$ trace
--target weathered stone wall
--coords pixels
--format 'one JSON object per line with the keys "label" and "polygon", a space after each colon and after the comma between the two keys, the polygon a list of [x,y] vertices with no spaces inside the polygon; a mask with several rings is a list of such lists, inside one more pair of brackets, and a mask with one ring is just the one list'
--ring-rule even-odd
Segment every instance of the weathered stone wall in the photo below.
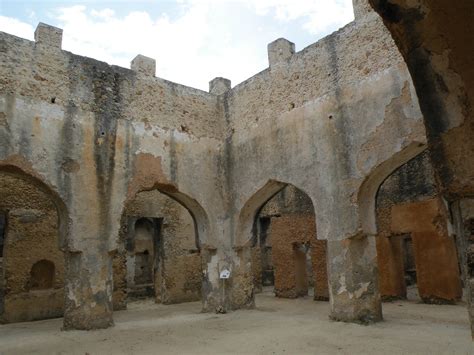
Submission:
{"label": "weathered stone wall", "polygon": [[[325,241],[317,241],[314,219],[314,215],[295,215],[287,214],[280,217],[273,217],[269,233],[272,239],[272,254],[275,276],[275,294],[279,297],[294,298],[308,293],[308,287],[312,284],[315,289],[315,299],[327,299],[328,293],[326,270],[326,262],[325,247],[321,248]],[[307,284],[305,289],[301,289],[297,286],[298,272],[296,252],[295,247],[300,246],[307,247],[310,253],[313,272],[313,280],[308,280],[312,276],[305,270],[304,272]]]}
{"label": "weathered stone wall", "polygon": [[455,244],[453,239],[448,232],[446,210],[438,196],[434,179],[433,170],[429,157],[429,152],[425,151],[396,170],[381,186],[377,196],[377,218],[379,233],[377,240],[377,246],[380,289],[382,296],[388,298],[406,298],[405,274],[403,258],[402,239],[396,236],[408,232],[413,240],[414,254],[417,276],[417,285],[420,296],[425,302],[452,302],[459,299],[462,293]]}
{"label": "weathered stone wall", "polygon": [[[296,54],[291,42],[281,39],[269,44],[269,68],[231,90],[230,83],[221,78],[211,81],[210,94],[153,77],[154,61],[141,55],[135,58],[129,70],[61,51],[61,30],[39,24],[33,43],[0,32],[1,57],[0,68],[0,166],[14,166],[42,181],[55,196],[55,204],[60,206],[60,240],[66,252],[66,301],[65,328],[88,329],[106,327],[112,324],[113,269],[112,257],[118,248],[120,222],[124,207],[139,191],[158,189],[186,206],[194,217],[203,260],[203,309],[210,311],[253,306],[253,284],[248,244],[256,214],[265,202],[289,182],[309,195],[315,209],[318,238],[334,241],[328,251],[333,264],[327,277],[334,282],[331,307],[351,308],[352,312],[340,312],[336,318],[349,320],[363,315],[364,319],[380,319],[380,315],[368,317],[364,307],[378,303],[371,242],[348,242],[348,238],[373,234],[375,189],[388,165],[399,165],[424,149],[426,137],[415,93],[405,66],[389,35],[376,15],[370,14]],[[224,268],[231,269],[230,292],[222,293],[219,272]],[[347,261],[337,257],[354,247]],[[360,306],[353,305],[363,299]]]}
{"label": "weathered stone wall", "polygon": [[[58,213],[50,197],[31,183],[11,174],[0,173],[0,211],[6,212],[7,222],[3,255],[3,271],[0,275],[4,289],[0,291],[4,294],[0,320],[7,322],[27,321],[62,316],[64,308],[64,254],[59,250],[58,235]],[[31,273],[33,265],[44,260],[54,263],[54,272],[52,286],[45,288],[35,283]]]}
{"label": "weathered stone wall", "polygon": [[[378,187],[391,171],[425,149],[425,132],[415,93],[405,66],[389,34],[376,14],[370,13],[360,21],[356,21],[296,54],[292,43],[281,39],[269,44],[270,67],[224,94],[228,101],[226,111],[229,122],[228,139],[229,145],[224,152],[228,161],[228,178],[230,207],[229,236],[237,251],[235,269],[236,277],[240,280],[231,304],[235,307],[251,304],[251,292],[244,298],[242,290],[252,283],[252,279],[246,279],[248,260],[242,260],[248,253],[241,251],[251,242],[254,217],[263,204],[287,183],[296,186],[309,196],[314,206],[318,238],[334,241],[328,249],[330,261],[335,263],[328,271],[333,290],[330,296],[332,310],[350,308],[348,312],[336,312],[334,319],[359,319],[363,322],[381,319],[381,314],[377,289],[375,240],[350,242],[348,238],[372,236],[376,233],[375,218],[375,197]],[[345,260],[341,255],[352,255]]]}
{"label": "weathered stone wall", "polygon": [[[157,186],[185,204],[193,213],[198,225],[198,233],[204,245],[218,245],[219,241],[216,237],[217,222],[210,222],[224,212],[220,180],[222,163],[219,158],[223,125],[222,104],[215,95],[182,86],[156,78],[137,68],[128,70],[60,50],[60,37],[50,35],[59,33],[58,29],[40,25],[35,43],[0,32],[1,55],[0,72],[0,159],[2,167],[14,166],[43,182],[63,204],[62,208],[60,241],[66,251],[67,293],[65,327],[85,329],[107,327],[112,323],[112,255],[117,246],[121,216],[126,201],[132,199],[137,192]],[[210,280],[206,293],[214,292]]]}
{"label": "weathered stone wall", "polygon": [[[454,226],[464,278],[473,340],[474,336],[474,264],[467,260],[474,260],[474,249],[470,231],[466,233],[465,225],[471,223],[462,219],[471,213],[470,207],[474,188],[474,106],[474,57],[466,43],[474,42],[474,3],[470,0],[461,0],[454,2],[447,0],[396,0],[390,1],[370,0],[371,5],[379,13],[394,39],[407,64],[420,99],[420,107],[423,112],[432,159],[441,193],[448,203]],[[463,206],[468,211],[462,211]]]}
{"label": "weathered stone wall", "polygon": [[420,297],[426,303],[453,303],[461,299],[462,292],[458,261],[454,239],[449,235],[447,227],[448,219],[446,207],[441,199],[437,198],[421,202],[410,203],[394,206],[392,210],[392,230],[396,233],[411,233],[412,237],[417,275],[417,285]]}
{"label": "weathered stone wall", "polygon": [[[246,222],[239,220],[246,203],[255,195],[262,192],[262,205],[273,191],[270,185],[274,181],[293,184],[309,195],[313,202],[316,212],[318,235],[323,239],[343,239],[360,233],[362,221],[357,201],[362,183],[383,162],[397,155],[410,155],[421,151],[425,140],[424,129],[415,94],[405,66],[389,34],[374,13],[365,21],[352,23],[314,44],[275,63],[270,63],[270,68],[240,84],[227,93],[230,136],[230,144],[226,152],[229,162],[230,200],[236,215],[231,223],[236,229],[234,243],[242,245],[251,238]],[[291,47],[290,43],[277,41],[269,45],[269,51],[275,46]]]}

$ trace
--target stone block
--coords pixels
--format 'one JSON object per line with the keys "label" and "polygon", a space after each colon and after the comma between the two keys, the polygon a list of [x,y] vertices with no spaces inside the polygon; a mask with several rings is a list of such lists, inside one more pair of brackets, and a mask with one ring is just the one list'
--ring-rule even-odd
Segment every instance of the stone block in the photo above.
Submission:
{"label": "stone block", "polygon": [[231,88],[231,81],[228,79],[220,77],[215,78],[209,82],[209,91],[211,94],[220,95],[230,90]]}
{"label": "stone block", "polygon": [[132,60],[131,65],[131,69],[134,71],[147,76],[155,76],[156,70],[156,63],[155,59],[150,58],[143,55],[139,54]]}
{"label": "stone block", "polygon": [[37,27],[35,31],[34,36],[36,44],[41,45],[48,46],[54,48],[61,49],[62,43],[62,36],[63,30],[59,28],[45,24],[40,22]]}

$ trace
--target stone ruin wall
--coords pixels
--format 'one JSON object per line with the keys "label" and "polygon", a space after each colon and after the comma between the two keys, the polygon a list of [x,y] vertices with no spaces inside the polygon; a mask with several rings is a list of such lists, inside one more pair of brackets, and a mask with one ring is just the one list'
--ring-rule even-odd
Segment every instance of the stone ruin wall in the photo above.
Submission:
{"label": "stone ruin wall", "polygon": [[[416,96],[404,63],[390,36],[377,16],[371,13],[295,54],[293,44],[283,39],[270,43],[268,49],[270,67],[222,95],[229,101],[225,111],[229,121],[228,142],[224,153],[228,162],[230,209],[233,213],[229,222],[230,237],[225,239],[232,241],[239,261],[234,273],[240,284],[232,300],[235,307],[248,304],[252,294],[242,292],[242,283],[248,291],[253,281],[247,268],[247,253],[242,250],[251,241],[253,220],[251,215],[265,203],[279,183],[289,183],[306,192],[314,204],[318,239],[338,241],[364,233],[371,234],[363,215],[370,206],[359,207],[363,187],[368,175],[372,174],[387,161],[393,160],[390,164],[402,165],[407,156],[414,156],[424,149],[425,136]],[[344,279],[336,276],[335,281]]]}
{"label": "stone ruin wall", "polygon": [[[58,214],[56,208],[48,195],[29,182],[18,178],[11,174],[0,173],[0,211],[6,213],[6,237],[3,253],[3,271],[2,275],[3,288],[0,292],[0,321],[7,322],[15,322],[49,318],[62,316],[64,309],[64,257],[63,252],[59,250],[58,231]],[[33,282],[38,279],[31,274],[33,265],[44,260],[54,263],[54,273],[51,287]],[[41,276],[49,275],[36,275],[45,280]]]}
{"label": "stone ruin wall", "polygon": [[[365,176],[396,151],[410,150],[418,143],[421,151],[425,140],[415,94],[404,63],[383,23],[373,13],[350,24],[295,54],[293,44],[282,38],[268,45],[270,67],[230,90],[224,96],[228,101],[226,112],[229,121],[228,138],[230,144],[224,152],[229,162],[231,209],[235,214],[231,223],[235,229],[234,244],[241,247],[249,238],[249,234],[239,236],[239,212],[253,195],[273,180],[291,184],[307,192],[315,206],[318,232],[322,239],[340,239],[357,233],[361,223],[356,199]],[[328,223],[338,214],[340,223]]]}
{"label": "stone ruin wall", "polygon": [[[61,228],[60,243],[64,247],[71,282],[66,302],[65,328],[108,327],[112,322],[112,264],[108,259],[120,248],[119,233],[124,206],[143,190],[160,189],[184,204],[195,215],[203,260],[203,310],[252,306],[253,282],[242,255],[247,255],[242,247],[251,237],[251,228],[256,211],[268,200],[266,184],[291,183],[308,194],[315,208],[318,238],[338,241],[361,233],[363,221],[357,198],[363,182],[380,164],[398,155],[406,156],[423,150],[426,138],[415,94],[404,63],[380,20],[372,14],[368,14],[296,54],[291,43],[283,39],[271,43],[268,49],[270,68],[231,89],[227,80],[218,78],[211,82],[211,92],[207,93],[154,77],[154,60],[141,56],[135,57],[130,70],[61,51],[61,30],[40,24],[33,43],[1,32],[2,59],[0,68],[0,167],[12,165],[44,182],[64,204],[62,223],[67,225],[67,233]],[[222,300],[218,273],[224,266],[232,269],[231,292]],[[262,199],[248,215],[245,210],[247,201],[262,187]],[[335,275],[345,271],[338,266],[332,269]]]}
{"label": "stone ruin wall", "polygon": [[377,218],[379,233],[377,237],[377,248],[379,272],[380,292],[385,299],[406,298],[406,291],[402,243],[402,236],[410,234],[412,239],[417,278],[417,288],[422,300],[428,303],[451,303],[460,299],[462,295],[458,262],[454,238],[450,236],[447,224],[448,217],[445,204],[437,192],[428,150],[427,150],[398,169],[381,185],[377,198]]}
{"label": "stone ruin wall", "polygon": [[311,259],[311,269],[306,271],[308,287],[314,287],[314,298],[318,300],[328,300],[328,295],[326,261],[326,242],[322,240],[317,240],[314,210],[311,201],[305,193],[292,186],[288,185],[265,204],[259,213],[257,218],[269,218],[270,222],[268,227],[265,246],[269,251],[262,250],[262,246],[259,242],[253,249],[253,261],[256,289],[260,288],[262,284],[261,273],[262,257],[270,258],[274,272],[275,295],[279,297],[292,298],[298,297],[297,284],[296,286],[295,244],[308,246]]}

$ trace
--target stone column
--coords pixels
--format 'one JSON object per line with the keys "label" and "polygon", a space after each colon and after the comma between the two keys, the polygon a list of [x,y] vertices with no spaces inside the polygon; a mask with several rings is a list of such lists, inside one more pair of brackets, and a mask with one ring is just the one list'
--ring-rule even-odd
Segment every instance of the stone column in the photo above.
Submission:
{"label": "stone column", "polygon": [[65,296],[64,329],[67,330],[73,329],[80,330],[103,329],[113,325],[112,312],[112,294],[113,290],[112,275],[112,258],[107,251],[100,251],[100,248],[92,248],[79,252],[66,252]]}
{"label": "stone column", "polygon": [[459,261],[461,266],[462,278],[463,279],[467,305],[471,328],[471,335],[474,340],[474,199],[465,198],[451,203],[451,213],[453,217],[453,227],[456,239],[459,257]]}
{"label": "stone column", "polygon": [[242,309],[250,309],[255,307],[254,290],[255,287],[252,266],[252,251],[250,246],[246,246],[244,247],[234,248],[234,255],[233,272],[231,280],[231,293],[229,301],[228,299],[230,310]]}
{"label": "stone column", "polygon": [[327,246],[328,268],[328,276],[330,300],[330,318],[337,321],[363,323],[365,324],[382,320],[381,300],[378,288],[375,237],[360,237],[347,239],[336,241],[328,241]]}

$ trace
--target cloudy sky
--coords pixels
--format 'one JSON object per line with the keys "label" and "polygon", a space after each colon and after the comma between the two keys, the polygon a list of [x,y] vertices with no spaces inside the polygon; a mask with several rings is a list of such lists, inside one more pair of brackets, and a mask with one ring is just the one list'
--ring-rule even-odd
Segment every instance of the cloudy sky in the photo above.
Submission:
{"label": "cloudy sky", "polygon": [[0,30],[31,40],[37,23],[42,22],[63,28],[63,49],[79,54],[128,68],[131,61],[138,53],[157,59],[157,76],[186,85],[206,90],[211,79],[218,76],[229,78],[234,86],[267,67],[267,43],[283,36],[296,44],[296,51],[301,49],[343,26],[353,19],[352,0],[143,0],[139,1],[125,0],[106,1],[94,0],[83,1],[65,0],[61,1],[45,0],[0,0]]}

